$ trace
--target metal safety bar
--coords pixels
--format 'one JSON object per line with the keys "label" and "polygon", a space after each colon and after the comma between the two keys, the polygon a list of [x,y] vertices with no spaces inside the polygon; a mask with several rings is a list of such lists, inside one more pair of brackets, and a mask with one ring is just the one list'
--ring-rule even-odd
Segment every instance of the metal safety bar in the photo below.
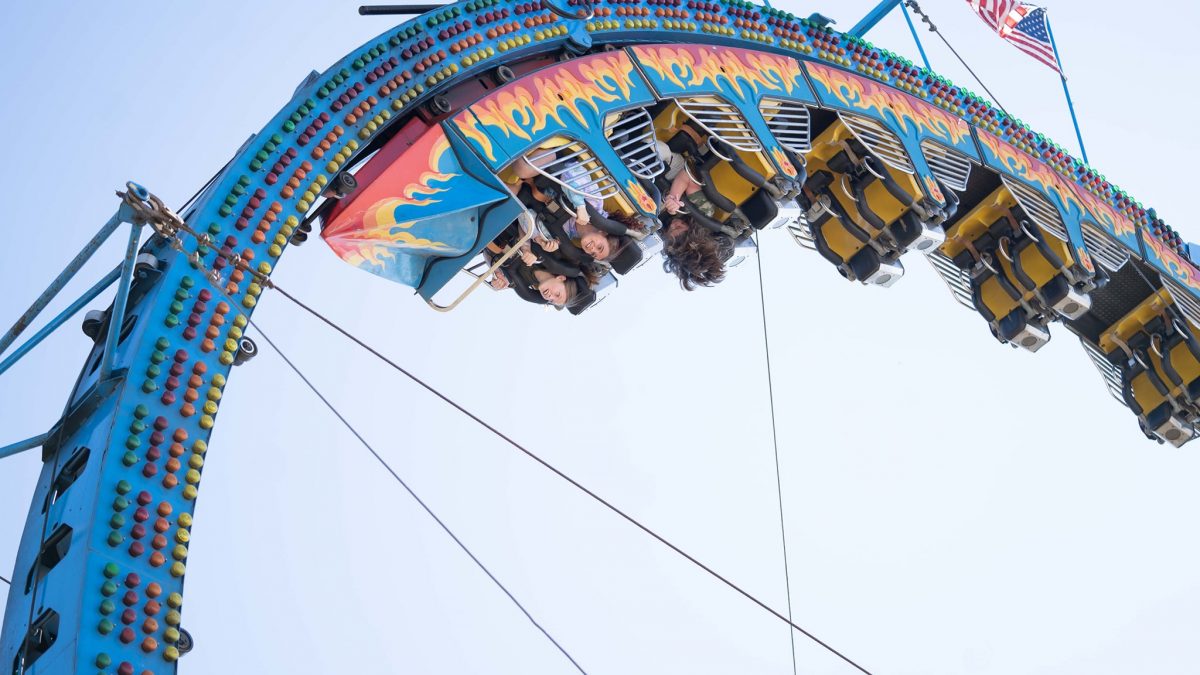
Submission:
{"label": "metal safety bar", "polygon": [[426,302],[429,306],[440,312],[448,312],[454,309],[468,296],[483,283],[487,276],[491,275],[518,252],[523,245],[531,240],[537,228],[536,220],[531,212],[524,210],[517,217],[524,232],[521,238],[498,258],[489,268],[485,274],[476,276],[475,280],[452,302],[448,305],[439,305],[429,298]]}

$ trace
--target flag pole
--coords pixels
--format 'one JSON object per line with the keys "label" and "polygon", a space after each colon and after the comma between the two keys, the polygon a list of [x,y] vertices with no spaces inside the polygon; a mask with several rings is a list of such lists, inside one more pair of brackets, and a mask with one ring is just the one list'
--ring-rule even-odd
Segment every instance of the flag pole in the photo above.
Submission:
{"label": "flag pole", "polygon": [[1084,163],[1090,164],[1082,137],[1078,120],[1076,115],[1062,63],[1047,12],[1045,19],[1047,31],[1055,56],[1066,99]]}

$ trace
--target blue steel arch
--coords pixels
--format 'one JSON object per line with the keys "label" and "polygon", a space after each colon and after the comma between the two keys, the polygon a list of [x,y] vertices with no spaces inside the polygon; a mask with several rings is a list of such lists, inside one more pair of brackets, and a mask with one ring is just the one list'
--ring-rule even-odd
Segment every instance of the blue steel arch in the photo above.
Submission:
{"label": "blue steel arch", "polygon": [[[246,146],[185,215],[190,226],[212,237],[211,247],[186,238],[186,250],[178,251],[161,237],[152,238],[142,249],[158,259],[158,272],[137,281],[126,314],[133,320],[116,345],[111,376],[101,380],[99,343],[81,373],[62,422],[43,445],[45,461],[24,530],[0,638],[0,668],[41,675],[77,672],[176,673],[193,508],[202,480],[209,440],[241,336],[263,290],[253,277],[227,268],[219,284],[238,301],[228,304],[187,261],[192,254],[213,268],[223,256],[238,255],[269,276],[305,215],[317,206],[324,184],[370,149],[372,142],[438,94],[510,60],[541,54],[583,55],[597,46],[663,43],[715,45],[778,55],[874,83],[905,100],[936,108],[970,124],[974,144],[985,131],[1011,152],[1048,167],[1083,200],[1104,205],[1115,217],[1098,222],[1134,254],[1195,297],[1200,286],[1200,273],[1184,255],[1151,229],[1152,215],[1089,167],[1064,155],[1054,144],[970,94],[870,44],[776,10],[734,0],[709,2],[669,0],[605,0],[585,14],[585,0],[567,0],[580,14],[571,19],[537,1],[466,0],[408,21],[358,48],[303,86]],[[885,105],[861,111],[897,127]],[[761,120],[750,114],[757,131],[769,135]]]}

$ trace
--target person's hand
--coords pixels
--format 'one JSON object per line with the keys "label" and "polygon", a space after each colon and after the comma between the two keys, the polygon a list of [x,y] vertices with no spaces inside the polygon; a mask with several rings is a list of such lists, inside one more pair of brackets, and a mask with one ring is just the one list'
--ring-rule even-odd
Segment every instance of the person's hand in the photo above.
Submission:
{"label": "person's hand", "polygon": [[536,256],[529,247],[523,247],[520,251],[520,256],[523,262],[527,266],[532,266],[538,261]]}
{"label": "person's hand", "polygon": [[498,269],[495,272],[490,282],[490,286],[494,289],[499,290],[503,290],[509,287],[509,281],[502,271]]}
{"label": "person's hand", "polygon": [[679,198],[672,194],[668,194],[664,200],[664,207],[667,212],[672,215],[677,215],[682,207],[682,203]]}
{"label": "person's hand", "polygon": [[577,225],[584,226],[590,224],[590,217],[588,214],[585,206],[578,206],[576,213],[576,221]]}
{"label": "person's hand", "polygon": [[541,246],[541,248],[547,252],[554,252],[558,250],[560,245],[557,239],[547,239],[539,237],[534,240]]}

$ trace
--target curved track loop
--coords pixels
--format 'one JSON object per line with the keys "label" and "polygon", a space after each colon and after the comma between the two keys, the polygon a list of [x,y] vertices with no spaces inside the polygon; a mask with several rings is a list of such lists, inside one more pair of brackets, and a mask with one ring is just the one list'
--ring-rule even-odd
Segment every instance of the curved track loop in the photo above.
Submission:
{"label": "curved track loop", "polygon": [[[693,48],[659,50],[662,80],[675,82],[681,94],[704,78],[768,90],[787,90],[787,80],[813,88],[821,108],[842,113],[861,139],[885,142],[880,123],[899,135],[918,175],[955,168],[940,153],[932,167],[919,148],[922,141],[934,139],[1041,194],[1064,222],[1073,257],[1090,267],[1086,244],[1100,243],[1144,261],[1143,268],[1162,274],[1187,307],[1200,307],[1192,295],[1200,285],[1200,274],[1179,250],[1177,237],[1152,214],[1048,141],[979,99],[895,56],[787,14],[737,1],[613,0],[594,6],[571,0],[555,12],[536,1],[468,0],[408,21],[358,49],[304,85],[183,215],[193,229],[208,234],[224,256],[237,256],[268,276],[306,216],[320,206],[322,187],[392,134],[399,123],[425,111],[432,96],[489,75],[498,65],[532,58],[571,59],[610,45],[661,43],[739,47],[774,67],[733,72],[734,61],[683,62],[699,53]],[[142,248],[159,262],[135,281],[110,379],[98,382],[101,340],[84,366],[64,418],[42,450],[45,462],[24,532],[0,640],[0,670],[43,675],[78,672],[176,673],[192,513],[227,377],[239,356],[239,340],[263,288],[251,277],[224,263],[217,251],[184,237],[184,253],[155,236]],[[223,274],[215,281],[240,304],[228,304],[187,257],[192,254]],[[751,124],[761,138],[775,141],[760,115]]]}

